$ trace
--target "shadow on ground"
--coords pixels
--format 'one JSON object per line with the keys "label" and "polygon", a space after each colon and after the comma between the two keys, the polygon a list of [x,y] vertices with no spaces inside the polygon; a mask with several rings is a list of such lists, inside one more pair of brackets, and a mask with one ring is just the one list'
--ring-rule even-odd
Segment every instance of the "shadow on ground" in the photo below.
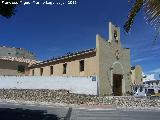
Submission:
{"label": "shadow on ground", "polygon": [[56,120],[60,119],[55,115],[49,114],[47,114],[47,111],[37,110],[22,109],[18,108],[14,109],[6,108],[0,108],[0,120]]}

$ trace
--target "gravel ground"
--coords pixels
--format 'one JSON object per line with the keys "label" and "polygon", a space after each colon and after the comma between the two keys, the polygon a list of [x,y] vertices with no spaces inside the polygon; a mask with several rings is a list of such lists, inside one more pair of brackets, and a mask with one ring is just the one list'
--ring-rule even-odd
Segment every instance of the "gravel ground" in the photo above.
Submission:
{"label": "gravel ground", "polygon": [[6,101],[14,101],[14,103],[21,104],[43,104],[54,105],[73,106],[78,106],[82,107],[89,106],[93,108],[108,108],[127,109],[125,108],[132,109],[159,109],[160,107],[160,97],[144,97],[138,98],[131,96],[121,96],[123,97],[113,96],[99,97],[91,95],[81,95],[68,92],[70,91],[64,90],[46,90],[39,89],[39,90],[19,89],[0,89],[0,97],[1,101],[5,102]]}

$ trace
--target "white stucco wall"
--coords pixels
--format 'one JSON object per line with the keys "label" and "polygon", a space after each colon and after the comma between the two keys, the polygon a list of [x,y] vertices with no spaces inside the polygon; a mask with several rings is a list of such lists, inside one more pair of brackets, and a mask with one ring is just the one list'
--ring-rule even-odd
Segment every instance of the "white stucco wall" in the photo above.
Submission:
{"label": "white stucco wall", "polygon": [[26,76],[22,77],[10,76],[0,76],[0,89],[15,89],[13,88],[20,89],[51,89],[55,90],[62,89],[71,90],[69,91],[73,93],[84,94],[97,95],[97,78],[96,81],[92,81],[93,77],[59,77],[35,76]]}

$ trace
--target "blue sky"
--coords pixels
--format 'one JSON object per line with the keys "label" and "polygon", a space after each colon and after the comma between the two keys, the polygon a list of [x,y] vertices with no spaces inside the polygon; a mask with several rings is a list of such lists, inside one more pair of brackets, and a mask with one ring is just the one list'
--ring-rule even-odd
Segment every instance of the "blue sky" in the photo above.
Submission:
{"label": "blue sky", "polygon": [[[67,52],[71,52],[78,51],[90,48],[95,48],[95,41],[97,33],[108,39],[108,22],[110,21],[118,25],[121,29],[121,40],[123,47],[131,48],[131,64],[134,65],[138,64],[142,66],[144,72],[147,73],[159,70],[160,66],[160,56],[160,39],[157,40],[155,46],[152,46],[154,39],[155,32],[153,28],[145,23],[143,10],[136,16],[135,22],[129,34],[127,36],[123,30],[123,26],[127,18],[128,13],[133,3],[128,3],[128,0],[118,0],[114,1],[110,0],[77,0],[75,5],[67,5],[67,0],[49,0],[55,3],[60,2],[64,2],[64,5],[37,5],[33,4],[27,5],[22,5],[17,8],[16,15],[8,19],[0,16],[0,45],[20,47],[34,52],[37,57],[37,59],[42,60],[50,59],[50,58],[66,54]],[[41,2],[45,0],[37,0],[34,0],[37,2]],[[25,0],[24,2],[29,2],[33,2],[30,0]]]}

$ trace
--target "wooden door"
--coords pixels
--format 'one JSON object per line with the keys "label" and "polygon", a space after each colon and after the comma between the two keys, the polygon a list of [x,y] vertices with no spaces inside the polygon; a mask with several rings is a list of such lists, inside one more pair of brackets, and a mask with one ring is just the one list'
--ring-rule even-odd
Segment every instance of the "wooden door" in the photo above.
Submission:
{"label": "wooden door", "polygon": [[122,96],[122,75],[120,74],[113,74],[113,95],[116,96]]}

